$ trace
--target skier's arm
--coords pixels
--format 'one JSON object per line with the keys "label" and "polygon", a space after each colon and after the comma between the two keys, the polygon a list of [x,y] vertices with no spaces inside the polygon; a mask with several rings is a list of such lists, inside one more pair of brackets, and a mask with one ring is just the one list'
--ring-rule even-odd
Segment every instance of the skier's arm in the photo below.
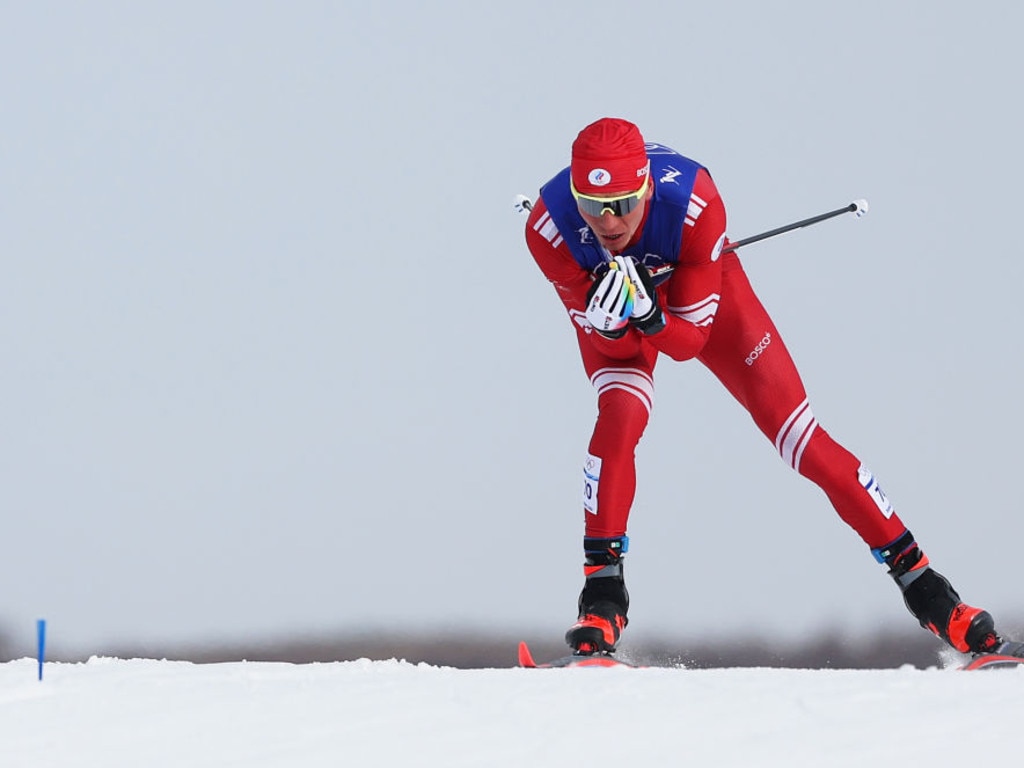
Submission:
{"label": "skier's arm", "polygon": [[664,328],[647,336],[648,341],[660,351],[679,361],[691,359],[699,355],[708,338],[720,298],[721,282],[720,250],[724,241],[726,214],[724,205],[713,182],[707,172],[702,170],[698,174],[692,196],[687,222],[683,229],[683,240],[678,263],[669,280],[658,288],[658,295],[665,322]]}

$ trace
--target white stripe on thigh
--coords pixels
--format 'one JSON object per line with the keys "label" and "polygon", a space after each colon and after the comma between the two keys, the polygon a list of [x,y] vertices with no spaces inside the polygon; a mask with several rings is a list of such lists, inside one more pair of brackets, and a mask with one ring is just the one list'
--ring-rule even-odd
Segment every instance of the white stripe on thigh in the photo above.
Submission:
{"label": "white stripe on thigh", "polygon": [[654,387],[652,378],[645,372],[639,369],[631,368],[602,368],[595,372],[591,379],[591,383],[597,390],[599,395],[611,389],[621,389],[634,395],[642,401],[649,414],[653,406],[654,394]]}

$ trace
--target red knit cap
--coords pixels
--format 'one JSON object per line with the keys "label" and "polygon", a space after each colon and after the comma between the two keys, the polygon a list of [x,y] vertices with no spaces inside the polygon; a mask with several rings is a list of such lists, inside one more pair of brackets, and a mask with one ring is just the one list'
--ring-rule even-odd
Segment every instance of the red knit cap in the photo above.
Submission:
{"label": "red knit cap", "polygon": [[576,189],[583,194],[601,196],[612,196],[639,190],[648,173],[647,158],[644,140],[637,126],[625,120],[605,117],[589,125],[580,132],[572,145],[571,178]]}

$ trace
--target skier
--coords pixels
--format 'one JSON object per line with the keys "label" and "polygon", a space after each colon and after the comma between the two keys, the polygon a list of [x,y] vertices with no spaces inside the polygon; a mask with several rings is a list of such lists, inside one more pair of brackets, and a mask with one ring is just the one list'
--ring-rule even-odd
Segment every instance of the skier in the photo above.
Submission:
{"label": "skier", "polygon": [[578,599],[578,618],[565,635],[575,654],[611,653],[627,623],[629,601],[622,564],[628,548],[627,524],[635,491],[635,449],[648,423],[654,397],[653,371],[660,353],[677,361],[700,360],[745,408],[788,465],[822,489],[841,518],[856,531],[899,586],[908,609],[922,625],[960,652],[1024,655],[1024,644],[1002,640],[988,611],[965,604],[947,579],[936,571],[865,465],[836,441],[816,421],[799,374],[773,322],[755,294],[735,253],[727,250],[725,206],[706,168],[665,146],[645,142],[637,126],[623,119],[603,118],[582,129],[572,146],[571,163],[543,186],[525,225],[526,244],[542,272],[554,285],[574,327],[585,370],[597,392],[598,414],[584,465],[584,585]]}

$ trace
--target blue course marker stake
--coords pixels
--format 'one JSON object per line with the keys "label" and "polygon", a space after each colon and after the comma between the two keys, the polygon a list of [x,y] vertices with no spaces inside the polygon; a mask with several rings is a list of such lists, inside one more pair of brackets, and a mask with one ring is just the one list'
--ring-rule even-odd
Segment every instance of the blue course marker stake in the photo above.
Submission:
{"label": "blue course marker stake", "polygon": [[37,620],[37,648],[38,670],[38,680],[42,682],[45,657],[46,631],[46,621],[42,619]]}

